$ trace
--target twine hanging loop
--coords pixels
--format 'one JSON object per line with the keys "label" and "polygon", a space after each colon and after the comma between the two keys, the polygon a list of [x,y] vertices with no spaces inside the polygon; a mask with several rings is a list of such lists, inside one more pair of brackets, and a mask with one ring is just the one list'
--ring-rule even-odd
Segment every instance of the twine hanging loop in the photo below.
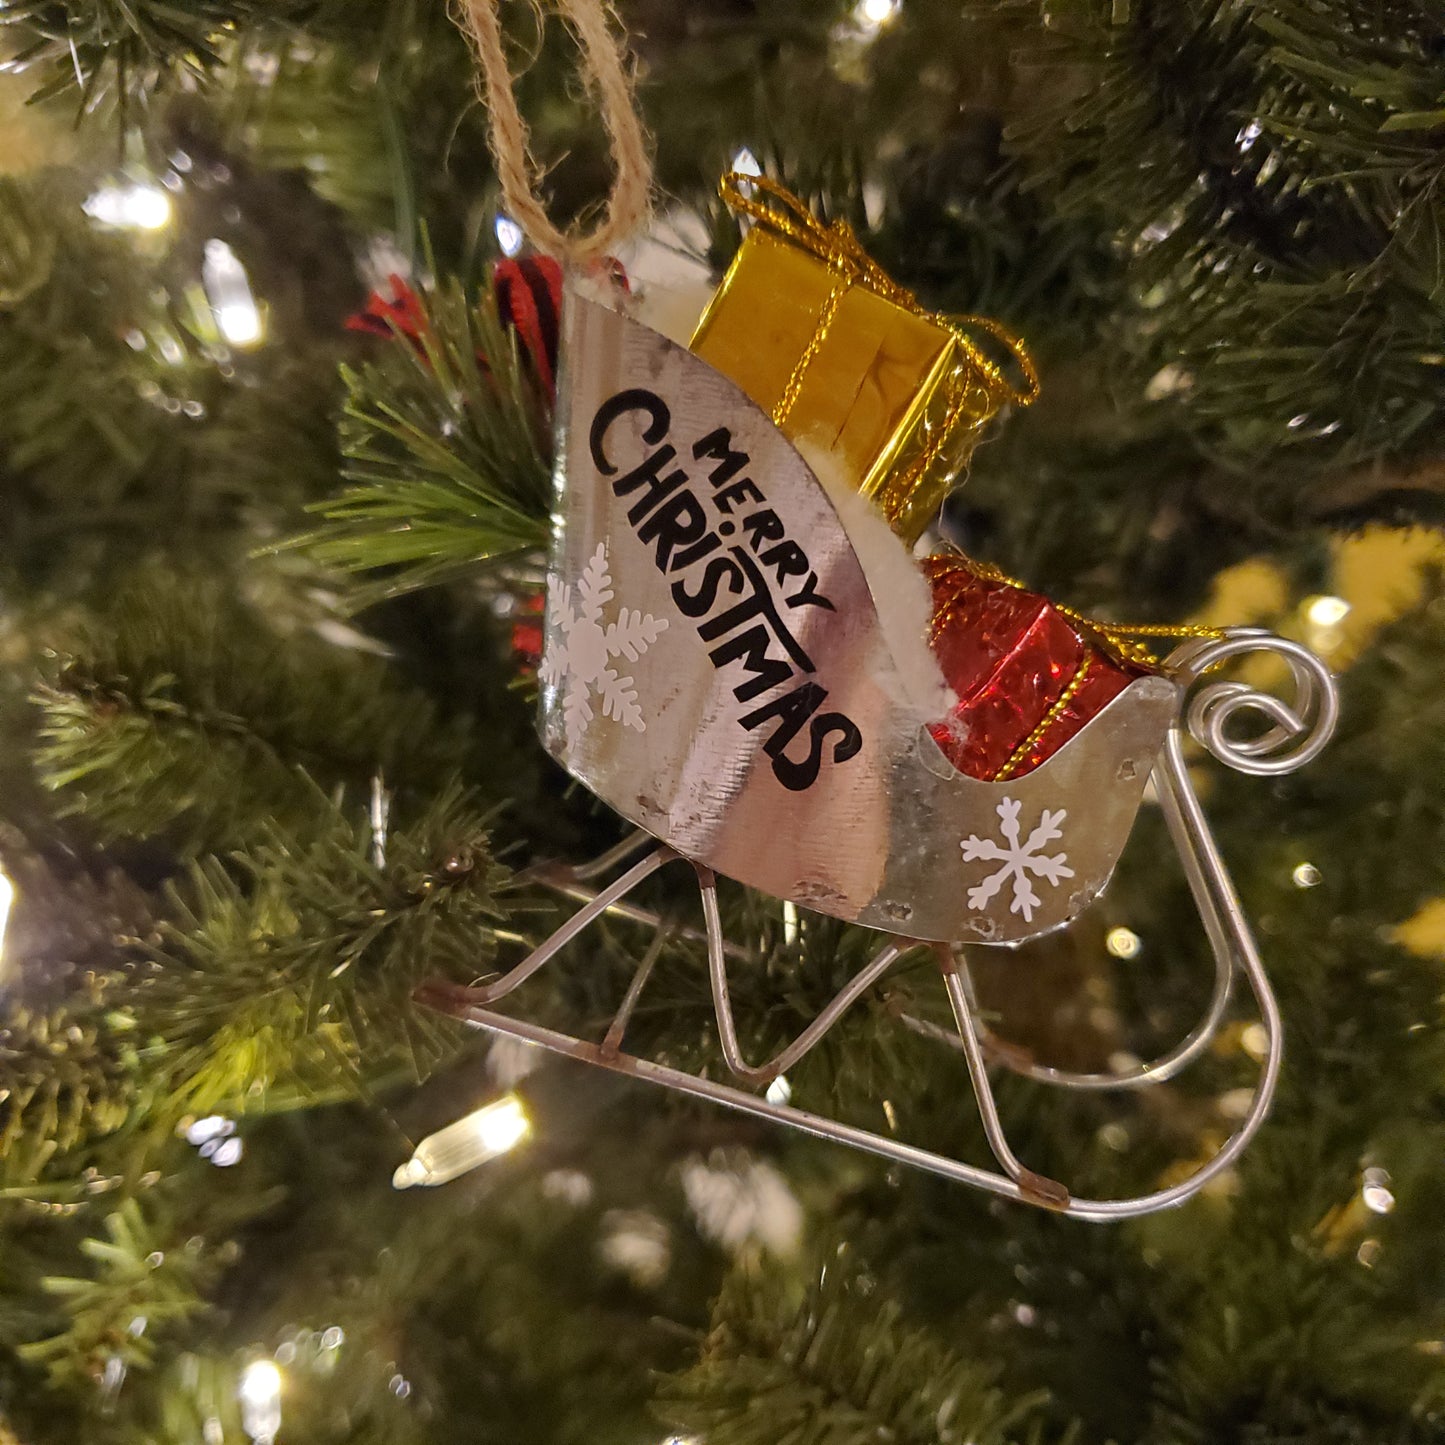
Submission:
{"label": "twine hanging loop", "polygon": [[618,37],[619,24],[606,0],[548,0],[572,33],[580,50],[583,76],[597,100],[610,145],[615,177],[602,219],[592,232],[562,231],[550,219],[537,192],[542,172],[530,151],[530,133],[516,103],[499,14],[501,0],[454,0],[454,17],[471,41],[480,68],[478,91],[488,110],[490,145],[507,210],[535,247],[577,265],[611,253],[646,224],[651,211],[653,172],[645,133],[637,111],[633,81]]}

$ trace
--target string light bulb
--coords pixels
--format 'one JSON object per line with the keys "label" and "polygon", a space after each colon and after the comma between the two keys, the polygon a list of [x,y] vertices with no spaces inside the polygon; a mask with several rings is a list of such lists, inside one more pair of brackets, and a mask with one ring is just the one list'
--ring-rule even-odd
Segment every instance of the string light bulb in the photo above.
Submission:
{"label": "string light bulb", "polygon": [[396,1169],[392,1183],[396,1189],[407,1189],[418,1185],[435,1186],[445,1183],[511,1150],[524,1141],[533,1130],[520,1096],[510,1093],[471,1113],[422,1140],[417,1146],[411,1159]]}
{"label": "string light bulb", "polygon": [[1307,620],[1316,627],[1327,628],[1338,626],[1351,610],[1351,605],[1343,598],[1331,595],[1314,597],[1307,602],[1305,609]]}
{"label": "string light bulb", "polygon": [[1305,640],[1312,649],[1321,654],[1328,654],[1338,649],[1344,639],[1344,623],[1352,609],[1348,601],[1336,595],[1321,595],[1306,599],[1301,609],[1305,624]]}
{"label": "string light bulb", "polygon": [[784,944],[790,946],[796,943],[800,935],[800,919],[796,905],[791,900],[784,900],[782,906],[782,930]]}
{"label": "string light bulb", "polygon": [[1141,950],[1142,944],[1138,935],[1128,928],[1120,926],[1110,930],[1106,938],[1106,949],[1112,956],[1122,959],[1131,959],[1137,957]]}
{"label": "string light bulb", "polygon": [[3,978],[7,971],[4,950],[4,943],[15,892],[13,882],[0,872],[0,978]]}
{"label": "string light bulb", "polygon": [[1362,1180],[1361,1199],[1367,1209],[1376,1214],[1387,1214],[1393,1211],[1396,1202],[1394,1194],[1389,1187],[1390,1177],[1388,1171],[1378,1167],[1371,1167],[1364,1171]]}
{"label": "string light bulb", "polygon": [[855,23],[865,34],[872,35],[877,33],[894,19],[901,7],[901,0],[859,0],[854,12]]}
{"label": "string light bulb", "polygon": [[237,1393],[244,1429],[255,1445],[273,1445],[281,1423],[281,1399],[283,1376],[279,1367],[273,1360],[262,1358],[251,1361],[241,1372]]}
{"label": "string light bulb", "polygon": [[244,348],[256,345],[263,339],[264,331],[261,314],[251,289],[245,268],[231,246],[218,238],[206,241],[202,271],[203,286],[219,332],[230,345]]}
{"label": "string light bulb", "polygon": [[762,167],[754,154],[748,147],[744,146],[737,150],[732,157],[730,163],[730,169],[737,174],[748,176],[762,176]]}
{"label": "string light bulb", "polygon": [[499,247],[505,257],[515,257],[522,249],[525,238],[521,226],[507,214],[499,212],[496,217],[494,230]]}
{"label": "string light bulb", "polygon": [[168,226],[172,216],[172,205],[165,191],[158,186],[141,183],[102,186],[86,199],[82,208],[93,220],[111,228],[156,231]]}

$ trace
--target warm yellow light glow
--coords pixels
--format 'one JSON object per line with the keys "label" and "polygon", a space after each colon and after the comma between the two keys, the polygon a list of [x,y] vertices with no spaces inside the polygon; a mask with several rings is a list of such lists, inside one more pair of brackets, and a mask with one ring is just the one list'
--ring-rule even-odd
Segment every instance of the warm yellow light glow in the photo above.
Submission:
{"label": "warm yellow light glow", "polygon": [[856,20],[860,27],[868,31],[877,31],[892,20],[896,15],[901,6],[901,0],[859,0],[855,13]]}
{"label": "warm yellow light glow", "polygon": [[238,1389],[238,1397],[247,1404],[265,1406],[280,1397],[282,1377],[279,1367],[270,1359],[258,1359],[249,1364],[242,1372]]}
{"label": "warm yellow light glow", "polygon": [[509,1095],[476,1113],[473,1118],[478,1139],[483,1148],[492,1155],[508,1152],[525,1138],[530,1131],[530,1122],[519,1098],[514,1095]]}
{"label": "warm yellow light glow", "polygon": [[246,270],[233,249],[224,241],[213,239],[206,242],[202,271],[204,289],[220,334],[229,344],[243,348],[255,345],[263,339],[264,331],[262,317],[250,287]]}
{"label": "warm yellow light glow", "polygon": [[492,1159],[508,1152],[526,1139],[533,1129],[520,1096],[510,1093],[422,1140],[416,1147],[412,1158],[396,1170],[393,1176],[394,1187],[404,1189],[419,1185],[435,1186],[449,1181]]}
{"label": "warm yellow light glow", "polygon": [[3,948],[10,913],[14,897],[14,885],[4,874],[0,872],[0,977],[6,972]]}
{"label": "warm yellow light glow", "polygon": [[1244,1051],[1256,1060],[1263,1060],[1268,1050],[1268,1032],[1262,1023],[1255,1022],[1246,1026],[1241,1033],[1240,1040]]}
{"label": "warm yellow light glow", "polygon": [[797,942],[800,931],[800,919],[796,905],[787,899],[782,902],[782,927],[784,944],[791,945]]}
{"label": "warm yellow light glow", "polygon": [[1292,871],[1292,880],[1297,888],[1306,889],[1317,886],[1322,880],[1322,876],[1318,868],[1310,862],[1301,862]]}
{"label": "warm yellow light glow", "polygon": [[259,312],[252,302],[223,306],[216,309],[215,314],[218,328],[225,339],[232,344],[243,347],[253,345],[261,339],[263,333]]}
{"label": "warm yellow light glow", "polygon": [[1395,1204],[1395,1197],[1389,1187],[1390,1177],[1388,1171],[1378,1167],[1371,1167],[1364,1170],[1361,1193],[1362,1201],[1370,1211],[1379,1214],[1387,1214],[1393,1211]]}
{"label": "warm yellow light glow", "polygon": [[1106,949],[1112,956],[1122,959],[1132,959],[1139,954],[1142,944],[1138,935],[1126,927],[1117,927],[1110,930],[1106,938]]}
{"label": "warm yellow light glow", "polygon": [[1305,613],[1308,621],[1313,625],[1319,627],[1333,627],[1341,623],[1351,610],[1350,604],[1342,598],[1335,596],[1318,596],[1309,600],[1305,606]]}
{"label": "warm yellow light glow", "polygon": [[171,221],[172,209],[170,200],[165,191],[157,186],[139,183],[103,186],[86,199],[83,206],[86,213],[102,224],[116,228],[156,231],[165,227]]}
{"label": "warm yellow light glow", "polygon": [[281,1424],[281,1398],[283,1379],[282,1372],[272,1360],[263,1358],[250,1362],[241,1373],[237,1391],[243,1429],[256,1445],[273,1445]]}

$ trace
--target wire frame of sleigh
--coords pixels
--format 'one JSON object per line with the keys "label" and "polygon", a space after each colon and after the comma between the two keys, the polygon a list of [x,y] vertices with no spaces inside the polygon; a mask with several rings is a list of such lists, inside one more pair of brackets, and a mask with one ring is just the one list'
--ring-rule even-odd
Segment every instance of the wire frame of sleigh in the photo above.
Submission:
{"label": "wire frame of sleigh", "polygon": [[[479,1027],[941,1175],[992,1194],[1103,1222],[1179,1205],[1230,1166],[1263,1124],[1281,1067],[1281,1019],[1248,924],[1185,767],[1185,731],[1226,767],[1262,777],[1292,771],[1318,754],[1336,725],[1337,693],[1328,669],[1304,646],[1249,628],[1183,643],[1157,672],[1138,676],[1050,757],[1023,775],[986,781],[955,769],[920,718],[851,538],[820,480],[772,419],[703,359],[602,302],[572,290],[566,300],[557,419],[556,505],[542,661],[539,729],[546,749],[566,770],[638,830],[623,844],[583,867],[550,866],[536,874],[584,905],[521,963],[479,987],[427,986],[426,1001]],[[1151,780],[1213,954],[1213,993],[1200,1023],[1164,1057],[1109,1074],[1052,1069],[994,1037],[979,1015],[966,949],[1014,945],[1067,925],[1105,889]],[[1252,992],[1268,1041],[1248,1116],[1210,1161],[1172,1186],[1128,1199],[1088,1200],[1026,1167],[1004,1136],[989,1076],[992,1067],[1072,1090],[1133,1090],[1170,1080],[1208,1049],[1241,978]],[[601,1039],[579,1039],[497,1007],[604,913],[650,917],[625,900],[649,875],[670,864],[692,868],[698,880],[720,1049],[735,1082],[722,1082],[627,1054],[626,1032],[658,952],[646,952]],[[955,1026],[901,1021],[964,1056],[996,1168],[962,1161],[781,1102],[767,1085],[802,1059],[903,954],[923,945],[936,957]],[[791,904],[879,931],[879,951],[788,1046],[764,1062],[743,1057],[730,1003],[728,962],[742,951],[724,940],[716,889],[719,874]],[[1289,702],[1234,681],[1204,680],[1221,663],[1257,651],[1283,658],[1294,681]],[[788,548],[789,565],[764,566],[725,490],[743,475],[766,504],[771,540]]]}

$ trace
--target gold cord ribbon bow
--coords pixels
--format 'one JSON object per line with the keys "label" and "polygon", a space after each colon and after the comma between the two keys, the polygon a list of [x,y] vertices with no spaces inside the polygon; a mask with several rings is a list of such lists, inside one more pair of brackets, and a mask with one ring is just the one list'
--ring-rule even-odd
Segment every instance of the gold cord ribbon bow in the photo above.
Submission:
{"label": "gold cord ribbon bow", "polygon": [[[860,284],[912,314],[944,327],[952,334],[969,363],[977,370],[995,411],[1005,404],[1028,405],[1038,397],[1040,388],[1036,370],[1022,340],[995,321],[981,316],[947,316],[925,310],[911,291],[897,284],[864,250],[846,219],[827,224],[820,221],[797,195],[767,177],[728,172],[719,183],[719,195],[730,208],[778,232],[823,261],[846,285]],[[1011,386],[998,365],[985,354],[967,333],[968,328],[987,334],[1001,343],[1016,361],[1025,380],[1022,387]]]}

